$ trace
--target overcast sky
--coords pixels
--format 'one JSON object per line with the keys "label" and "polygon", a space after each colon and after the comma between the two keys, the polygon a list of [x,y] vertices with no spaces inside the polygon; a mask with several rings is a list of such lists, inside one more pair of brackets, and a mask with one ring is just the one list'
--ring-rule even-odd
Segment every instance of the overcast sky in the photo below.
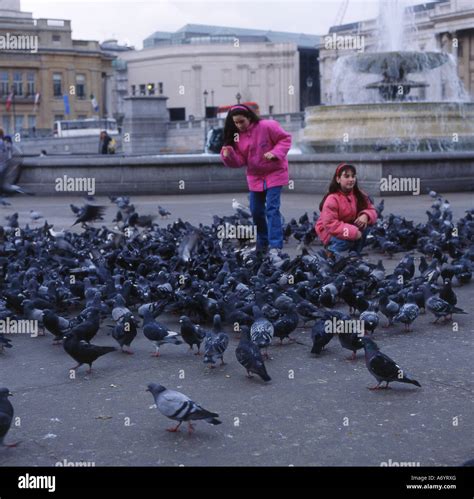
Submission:
{"label": "overcast sky", "polygon": [[[21,0],[22,11],[32,12],[34,18],[51,18],[72,20],[73,39],[88,39],[101,41],[111,38],[116,38],[122,43],[128,43],[141,49],[143,39],[156,31],[175,31],[187,23],[204,24],[294,32],[321,35],[326,34],[331,26],[335,24],[343,0],[289,0],[285,1],[265,0],[223,0],[213,1],[191,0],[165,0],[143,1],[117,0],[54,0]],[[350,0],[343,19],[344,23],[376,17],[378,10],[378,0]],[[410,3],[423,3],[420,1],[406,0]]]}

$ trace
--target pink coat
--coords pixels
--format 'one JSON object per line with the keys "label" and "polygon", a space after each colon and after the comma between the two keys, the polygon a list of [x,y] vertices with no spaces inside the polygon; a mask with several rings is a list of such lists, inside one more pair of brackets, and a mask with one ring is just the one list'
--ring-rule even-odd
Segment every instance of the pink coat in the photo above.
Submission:
{"label": "pink coat", "polygon": [[[256,123],[251,123],[247,130],[239,133],[239,139],[229,151],[229,156],[225,159],[221,150],[221,157],[225,166],[236,168],[247,166],[247,183],[250,191],[262,191],[266,188],[287,185],[289,181],[287,154],[291,146],[291,135],[283,129],[277,121],[263,119]],[[269,151],[275,155],[277,159],[267,160],[263,155]]]}
{"label": "pink coat", "polygon": [[373,225],[377,219],[377,213],[372,203],[368,200],[368,207],[360,212],[357,212],[357,199],[353,193],[345,194],[340,190],[336,193],[330,194],[325,201],[320,216],[315,225],[315,229],[317,234],[322,241],[324,245],[328,244],[331,237],[333,236],[339,239],[350,240],[356,240],[357,236],[358,227],[352,224],[356,218],[362,214],[366,214],[368,218],[368,225]]}

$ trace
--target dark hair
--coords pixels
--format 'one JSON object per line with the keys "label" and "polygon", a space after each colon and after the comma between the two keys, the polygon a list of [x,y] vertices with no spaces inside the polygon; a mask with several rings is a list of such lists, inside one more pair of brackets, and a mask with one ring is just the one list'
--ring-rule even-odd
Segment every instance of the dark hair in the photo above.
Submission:
{"label": "dark hair", "polygon": [[238,104],[238,108],[230,110],[227,115],[224,126],[224,146],[233,146],[235,142],[234,137],[240,132],[234,123],[233,117],[237,115],[241,115],[249,119],[251,123],[256,123],[260,121],[260,118],[248,107],[246,105]]}
{"label": "dark hair", "polygon": [[[329,186],[328,191],[322,200],[319,206],[319,210],[322,211],[325,202],[328,196],[331,194],[341,191],[340,185],[336,179],[341,177],[344,171],[352,171],[353,174],[356,175],[356,168],[351,164],[341,163],[336,169],[336,170]],[[356,179],[354,186],[352,190],[356,198],[357,202],[357,212],[359,213],[368,207],[368,200],[367,195],[360,190]]]}

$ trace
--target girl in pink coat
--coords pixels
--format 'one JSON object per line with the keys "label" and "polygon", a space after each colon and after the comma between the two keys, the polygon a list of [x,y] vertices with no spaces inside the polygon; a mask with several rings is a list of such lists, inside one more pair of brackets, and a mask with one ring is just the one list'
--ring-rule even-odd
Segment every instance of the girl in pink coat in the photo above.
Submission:
{"label": "girl in pink coat", "polygon": [[377,217],[376,210],[366,194],[359,189],[356,177],[356,169],[353,165],[342,163],[337,167],[327,193],[319,205],[320,216],[315,225],[316,232],[323,243],[329,255],[341,253],[347,251],[354,251],[360,254],[365,242],[368,226],[375,224]]}
{"label": "girl in pink coat", "polygon": [[260,119],[251,109],[244,105],[239,104],[232,107],[227,116],[224,128],[224,145],[221,150],[221,157],[225,166],[236,168],[247,166],[247,181],[250,192],[250,208],[257,231],[257,251],[264,252],[270,248],[270,254],[274,260],[278,260],[280,250],[283,246],[283,234],[280,210],[280,199],[282,186],[287,185],[289,181],[287,154],[291,146],[291,135],[282,128],[279,123],[273,120]]}

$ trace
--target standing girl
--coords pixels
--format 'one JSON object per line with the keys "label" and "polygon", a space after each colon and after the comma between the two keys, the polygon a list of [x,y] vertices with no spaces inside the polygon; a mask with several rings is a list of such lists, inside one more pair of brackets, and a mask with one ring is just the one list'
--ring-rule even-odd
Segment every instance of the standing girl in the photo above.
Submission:
{"label": "standing girl", "polygon": [[314,228],[329,254],[338,254],[345,251],[353,251],[360,253],[364,245],[368,225],[373,225],[377,219],[376,210],[366,194],[359,189],[356,177],[356,169],[353,165],[342,163],[337,167],[327,193],[322,200],[319,207],[321,214]]}
{"label": "standing girl", "polygon": [[247,181],[250,192],[250,208],[257,231],[257,251],[264,252],[269,248],[272,259],[275,263],[280,260],[279,253],[283,245],[283,234],[280,210],[280,199],[282,186],[287,185],[289,180],[287,154],[291,146],[291,135],[282,128],[279,123],[273,120],[260,119],[251,109],[244,105],[239,104],[232,107],[227,116],[224,128],[224,145],[221,150],[221,157],[225,166],[237,168],[247,166]]}

